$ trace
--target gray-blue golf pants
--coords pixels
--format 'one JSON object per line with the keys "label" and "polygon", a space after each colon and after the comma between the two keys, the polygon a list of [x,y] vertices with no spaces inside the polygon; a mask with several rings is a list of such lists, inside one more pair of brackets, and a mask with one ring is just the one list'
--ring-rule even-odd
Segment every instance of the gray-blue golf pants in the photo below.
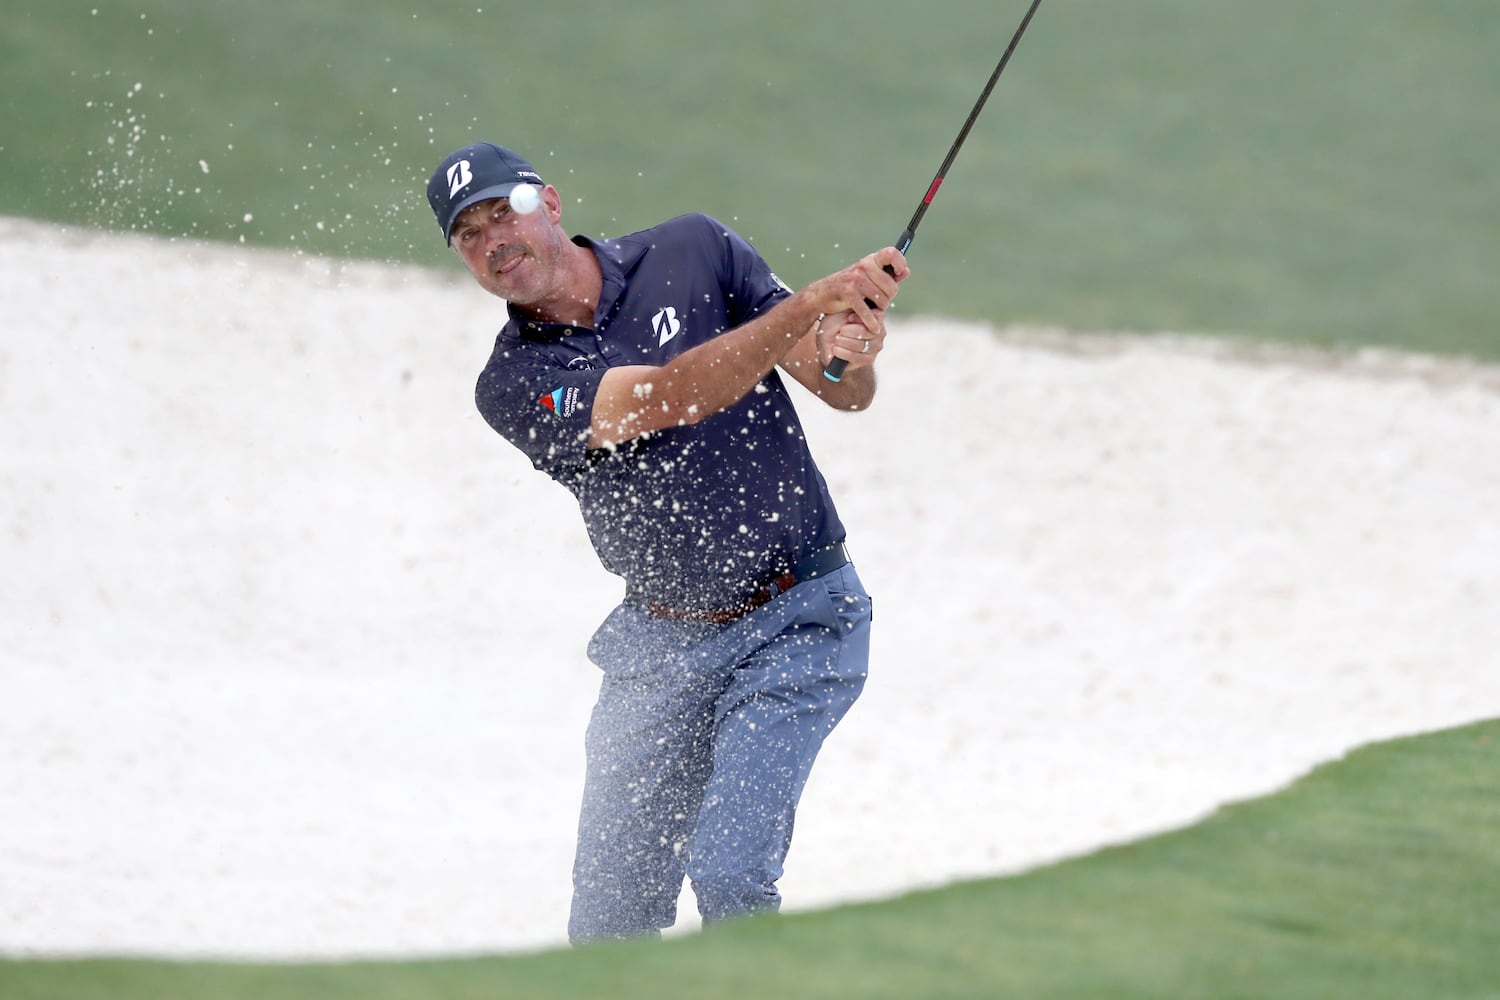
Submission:
{"label": "gray-blue golf pants", "polygon": [[609,615],[590,641],[589,656],[603,671],[601,690],[585,736],[587,767],[576,858],[569,934],[572,941],[654,934],[675,924],[677,899],[685,876],[690,879],[704,922],[779,908],[778,880],[789,848],[796,807],[820,746],[862,691],[868,667],[871,602],[852,565],[798,585],[738,621],[722,625],[659,618],[625,603]]}

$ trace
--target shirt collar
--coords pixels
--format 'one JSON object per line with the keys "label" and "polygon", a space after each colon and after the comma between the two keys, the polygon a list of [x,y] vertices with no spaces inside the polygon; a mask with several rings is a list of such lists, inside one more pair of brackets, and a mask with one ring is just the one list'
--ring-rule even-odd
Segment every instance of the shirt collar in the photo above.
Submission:
{"label": "shirt collar", "polygon": [[[627,285],[629,277],[647,250],[645,241],[631,239],[599,240],[581,234],[571,237],[575,245],[591,248],[601,269],[602,283],[599,301],[596,305],[594,324],[595,331],[602,331],[614,311]],[[555,341],[576,329],[571,325],[536,320],[508,303],[507,308],[511,320],[507,327],[520,339],[539,341]]]}

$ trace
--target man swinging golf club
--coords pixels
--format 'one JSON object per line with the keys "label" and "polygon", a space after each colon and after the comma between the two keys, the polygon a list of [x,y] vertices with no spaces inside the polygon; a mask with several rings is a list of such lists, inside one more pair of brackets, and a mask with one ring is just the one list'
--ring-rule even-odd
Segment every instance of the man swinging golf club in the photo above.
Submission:
{"label": "man swinging golf club", "polygon": [[[673,925],[683,878],[689,878],[705,923],[776,908],[796,807],[821,744],[858,697],[867,673],[871,603],[845,549],[845,529],[812,456],[778,367],[836,409],[861,410],[872,402],[887,310],[910,269],[892,246],[791,292],[745,239],[705,215],[688,215],[616,240],[566,236],[559,194],[519,154],[481,142],[450,153],[433,173],[427,193],[442,234],[481,286],[507,302],[509,317],[477,382],[476,403],[486,422],[574,495],[602,566],[625,580],[625,596],[594,633],[587,652],[603,676],[589,726],[569,933],[573,941],[652,934]],[[821,374],[834,357],[848,365],[837,384]],[[553,572],[549,584],[566,593],[566,572]]]}

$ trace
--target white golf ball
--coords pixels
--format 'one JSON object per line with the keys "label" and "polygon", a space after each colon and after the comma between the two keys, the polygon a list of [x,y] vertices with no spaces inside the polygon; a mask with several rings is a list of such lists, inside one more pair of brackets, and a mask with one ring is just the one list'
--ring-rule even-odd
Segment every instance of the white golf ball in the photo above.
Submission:
{"label": "white golf ball", "polygon": [[509,202],[511,209],[520,214],[529,214],[537,209],[540,204],[539,191],[534,185],[522,184],[515,187],[509,195]]}

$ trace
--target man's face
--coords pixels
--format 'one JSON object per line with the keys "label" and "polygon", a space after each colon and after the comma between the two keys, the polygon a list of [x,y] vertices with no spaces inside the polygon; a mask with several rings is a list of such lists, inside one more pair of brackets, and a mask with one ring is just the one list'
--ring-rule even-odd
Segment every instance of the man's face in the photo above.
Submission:
{"label": "man's face", "polygon": [[537,209],[527,214],[514,212],[507,197],[481,202],[463,211],[455,222],[450,235],[450,244],[482,286],[494,294],[518,306],[537,304],[559,291],[554,286],[560,279],[565,237],[560,227],[560,200],[555,189],[549,185],[543,189]]}

